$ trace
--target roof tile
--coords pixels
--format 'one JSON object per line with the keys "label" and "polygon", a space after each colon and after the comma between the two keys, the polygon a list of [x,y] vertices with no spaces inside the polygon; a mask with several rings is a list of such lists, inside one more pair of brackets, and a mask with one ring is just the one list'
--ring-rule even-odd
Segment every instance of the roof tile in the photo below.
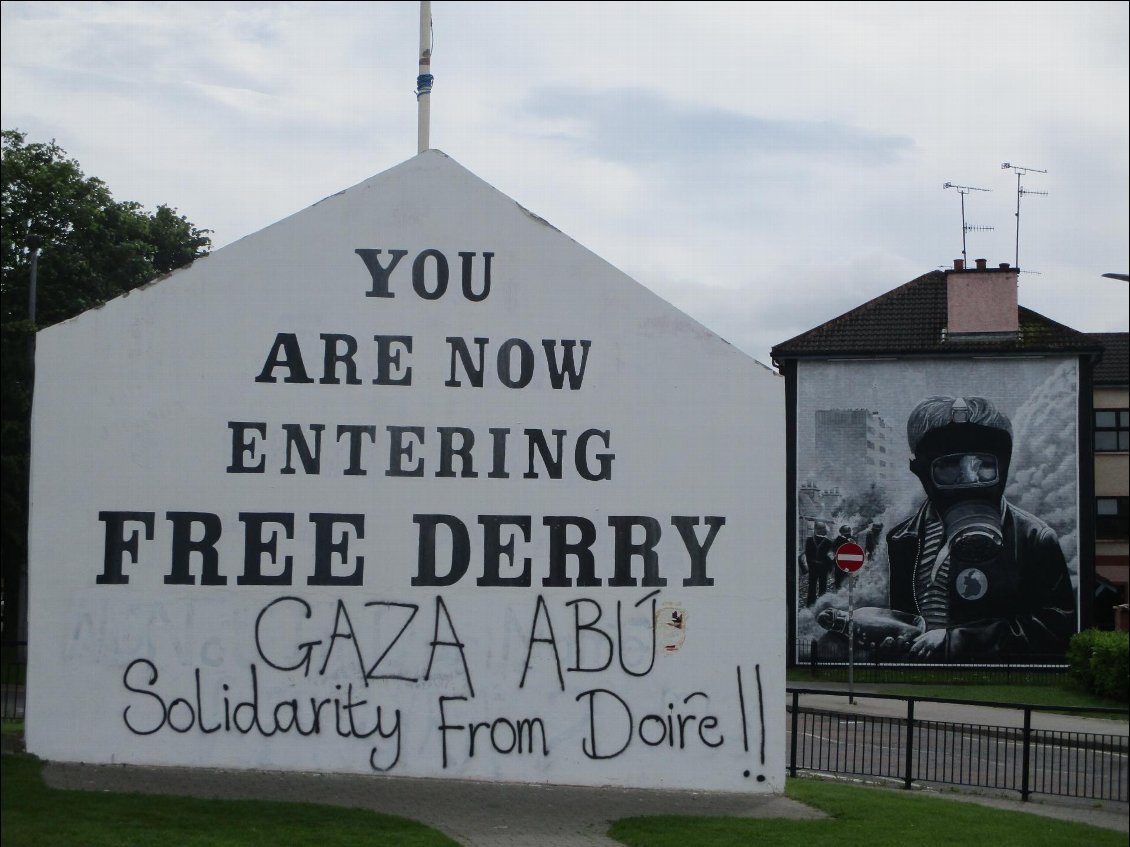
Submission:
{"label": "roof tile", "polygon": [[1099,344],[1095,338],[1058,323],[1024,307],[1018,307],[1019,332],[1012,334],[981,334],[963,337],[946,337],[947,309],[946,272],[932,271],[871,300],[840,316],[777,345],[770,352],[774,360],[821,356],[949,355],[1038,353],[1059,352],[1070,353],[1099,352]]}
{"label": "roof tile", "polygon": [[1116,386],[1126,386],[1130,384],[1130,334],[1124,333],[1088,333],[1088,337],[1098,342],[1104,348],[1101,361],[1094,367],[1093,378],[1095,385]]}

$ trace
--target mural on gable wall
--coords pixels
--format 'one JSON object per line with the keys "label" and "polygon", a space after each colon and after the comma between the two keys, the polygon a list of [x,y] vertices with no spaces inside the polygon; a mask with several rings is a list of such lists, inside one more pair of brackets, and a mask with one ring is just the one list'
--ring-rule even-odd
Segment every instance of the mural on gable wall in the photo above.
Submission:
{"label": "mural on gable wall", "polygon": [[169,278],[38,334],[34,419],[26,746],[41,759],[103,763],[387,774],[395,776],[772,793],[784,790],[786,584],[778,553],[786,545],[783,381],[439,152],[432,150],[218,251]]}
{"label": "mural on gable wall", "polygon": [[1078,366],[1074,359],[1042,359],[800,363],[798,367],[797,431],[796,640],[833,656],[848,644],[848,576],[834,566],[835,550],[852,539],[865,549],[865,562],[853,586],[857,656],[960,662],[1019,655],[1061,654],[1078,623]]}

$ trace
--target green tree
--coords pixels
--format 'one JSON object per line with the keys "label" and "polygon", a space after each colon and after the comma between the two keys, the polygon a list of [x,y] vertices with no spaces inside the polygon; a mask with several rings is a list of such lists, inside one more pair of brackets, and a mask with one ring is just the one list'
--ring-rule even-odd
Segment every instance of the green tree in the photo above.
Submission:
{"label": "green tree", "polygon": [[[34,331],[82,313],[207,254],[210,244],[209,231],[198,228],[164,204],[150,215],[137,203],[115,201],[104,181],[85,176],[77,162],[55,143],[28,143],[22,131],[2,131],[2,218],[0,222],[0,401],[3,405],[0,426],[0,506],[2,517],[0,545],[4,601],[3,640],[17,638],[16,604],[27,558],[28,484]],[[29,318],[29,283],[32,252],[39,247],[35,321]]]}

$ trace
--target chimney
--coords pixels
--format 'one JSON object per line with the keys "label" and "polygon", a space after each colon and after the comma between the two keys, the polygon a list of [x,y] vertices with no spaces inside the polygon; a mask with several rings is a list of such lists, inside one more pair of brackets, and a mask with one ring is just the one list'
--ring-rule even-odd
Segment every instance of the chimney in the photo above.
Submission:
{"label": "chimney", "polygon": [[947,337],[964,334],[1015,334],[1018,330],[1018,270],[1003,262],[996,268],[988,268],[986,259],[976,259],[976,269],[963,270],[957,267],[957,261],[953,271],[947,271]]}
{"label": "chimney", "polygon": [[953,270],[960,271],[964,270],[964,259],[953,259]]}

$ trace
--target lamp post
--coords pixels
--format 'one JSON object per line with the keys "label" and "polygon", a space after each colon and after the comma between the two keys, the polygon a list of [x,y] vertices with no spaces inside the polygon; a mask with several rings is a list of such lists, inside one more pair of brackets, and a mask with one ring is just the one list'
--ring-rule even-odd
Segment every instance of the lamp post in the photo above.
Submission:
{"label": "lamp post", "polygon": [[[28,379],[29,411],[33,401],[35,377],[35,365],[38,261],[43,240],[37,235],[29,234],[24,242],[29,250],[29,279],[28,302],[29,335],[28,344]],[[28,592],[27,587],[29,573],[27,558],[25,557],[19,581],[17,615],[17,641],[27,643],[27,627]]]}

